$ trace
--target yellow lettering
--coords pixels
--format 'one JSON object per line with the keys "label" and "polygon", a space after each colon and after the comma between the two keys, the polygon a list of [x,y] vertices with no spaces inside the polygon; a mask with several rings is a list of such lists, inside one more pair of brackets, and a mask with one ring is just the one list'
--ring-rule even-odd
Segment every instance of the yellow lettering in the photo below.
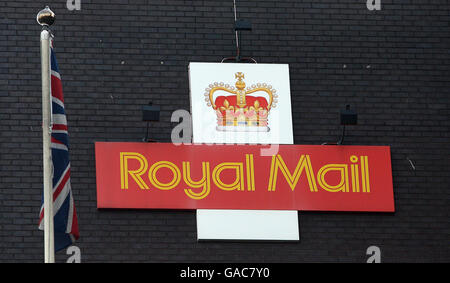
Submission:
{"label": "yellow lettering", "polygon": [[[141,189],[149,189],[148,185],[142,180],[141,175],[144,174],[148,167],[148,163],[145,157],[139,153],[133,152],[120,152],[120,163],[121,185],[121,189],[128,189],[129,185],[128,178],[128,174],[132,177],[139,187]],[[134,159],[138,161],[140,165],[138,170],[128,170],[128,159]]]}
{"label": "yellow lettering", "polygon": [[247,190],[250,191],[255,191],[255,185],[254,168],[254,164],[253,155],[251,154],[246,154],[246,165],[247,183]]}
{"label": "yellow lettering", "polygon": [[[161,190],[169,190],[175,188],[179,183],[181,179],[181,173],[178,167],[174,164],[168,161],[160,161],[155,163],[150,167],[148,175],[149,175],[149,179],[152,184],[152,185]],[[172,171],[173,177],[171,181],[167,183],[163,183],[158,180],[156,176],[157,171],[162,168],[167,168]]]}
{"label": "yellow lettering", "polygon": [[361,163],[361,171],[362,187],[362,191],[365,192],[370,192],[369,173],[368,160],[368,156],[362,156],[360,157]]}
{"label": "yellow lettering", "polygon": [[198,181],[193,181],[191,177],[190,170],[190,162],[183,162],[183,180],[189,187],[194,188],[203,188],[201,192],[197,193],[192,191],[192,189],[184,189],[187,196],[193,199],[199,200],[205,198],[210,192],[210,167],[209,162],[202,162],[202,178]]}
{"label": "yellow lettering", "polygon": [[[242,179],[244,175],[243,170],[243,164],[239,162],[231,163],[233,162],[223,162],[225,163],[221,163],[215,167],[212,173],[213,182],[214,182],[217,187],[223,190],[228,191],[236,190],[240,191],[244,191],[244,184]],[[228,169],[234,169],[235,171],[235,177],[236,175],[234,182],[230,184],[226,184],[220,179],[220,175],[222,171]]]}
{"label": "yellow lettering", "polygon": [[293,174],[289,170],[286,165],[281,155],[272,156],[272,160],[269,180],[268,191],[275,191],[277,182],[278,170],[279,168],[282,173],[290,187],[293,192],[295,188],[303,171],[305,170],[309,187],[311,192],[316,192],[318,191],[316,182],[314,176],[313,170],[311,162],[309,155],[301,155]]}
{"label": "yellow lettering", "polygon": [[[355,192],[359,192],[360,190],[359,182],[360,184],[359,177],[359,168],[358,164],[351,164],[351,169],[352,187],[352,191]],[[351,156],[350,160],[352,163],[356,163],[358,160],[358,159],[355,155]]]}
{"label": "yellow lettering", "polygon": [[[348,175],[348,165],[344,164],[330,164],[323,166],[318,172],[317,176],[317,180],[320,186],[327,191],[332,192],[338,192],[340,191],[345,192],[349,192]],[[341,178],[340,182],[336,185],[332,185],[328,184],[325,180],[325,175],[330,171],[339,171],[341,176]]]}

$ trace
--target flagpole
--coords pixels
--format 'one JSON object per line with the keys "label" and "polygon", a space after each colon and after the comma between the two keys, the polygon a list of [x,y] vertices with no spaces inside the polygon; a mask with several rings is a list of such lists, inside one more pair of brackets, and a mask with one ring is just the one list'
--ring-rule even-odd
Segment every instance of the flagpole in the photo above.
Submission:
{"label": "flagpole", "polygon": [[55,263],[54,240],[53,207],[52,163],[51,156],[51,76],[50,47],[52,35],[49,26],[54,23],[55,16],[53,12],[47,7],[38,13],[37,18],[38,23],[42,26],[42,30],[40,36],[41,64],[42,90],[42,123],[43,145],[43,176],[44,198],[44,251],[45,263]]}

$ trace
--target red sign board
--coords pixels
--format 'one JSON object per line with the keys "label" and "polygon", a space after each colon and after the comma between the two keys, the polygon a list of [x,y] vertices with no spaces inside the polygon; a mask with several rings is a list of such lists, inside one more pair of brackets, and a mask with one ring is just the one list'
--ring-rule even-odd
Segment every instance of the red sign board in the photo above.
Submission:
{"label": "red sign board", "polygon": [[97,208],[162,209],[247,209],[270,210],[333,211],[367,211],[394,212],[394,205],[390,148],[385,146],[279,145],[277,152],[270,156],[262,156],[260,151],[268,147],[260,145],[176,145],[168,143],[147,143],[99,142],[95,144],[97,179]]}

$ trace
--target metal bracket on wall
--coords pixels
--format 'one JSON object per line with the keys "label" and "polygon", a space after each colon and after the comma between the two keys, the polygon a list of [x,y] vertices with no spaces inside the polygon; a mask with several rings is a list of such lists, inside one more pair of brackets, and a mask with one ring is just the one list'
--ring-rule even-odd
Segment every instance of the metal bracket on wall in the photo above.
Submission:
{"label": "metal bracket on wall", "polygon": [[234,14],[235,26],[234,31],[235,29],[235,34],[236,40],[235,38],[236,46],[236,55],[235,57],[231,57],[223,58],[221,62],[222,63],[226,62],[227,61],[234,61],[237,63],[246,63],[244,62],[253,63],[257,63],[257,62],[254,58],[250,57],[241,57],[240,53],[241,53],[240,45],[239,42],[242,36],[240,31],[251,31],[252,29],[252,25],[250,21],[244,20],[238,20],[237,17],[236,1],[234,0],[233,0],[234,6]]}

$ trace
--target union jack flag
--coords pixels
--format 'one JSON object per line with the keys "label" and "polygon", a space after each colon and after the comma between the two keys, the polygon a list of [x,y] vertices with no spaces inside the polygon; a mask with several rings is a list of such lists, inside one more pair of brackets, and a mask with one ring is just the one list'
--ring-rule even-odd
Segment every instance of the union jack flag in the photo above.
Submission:
{"label": "union jack flag", "polygon": [[[61,79],[56,59],[52,47],[51,50],[51,85],[52,107],[52,122],[51,149],[53,168],[53,203],[54,225],[55,252],[71,245],[79,236],[77,217],[71,188],[70,177],[70,168],[68,134],[67,122],[65,113],[64,102]],[[40,212],[39,229],[44,230],[44,205],[42,200]]]}

